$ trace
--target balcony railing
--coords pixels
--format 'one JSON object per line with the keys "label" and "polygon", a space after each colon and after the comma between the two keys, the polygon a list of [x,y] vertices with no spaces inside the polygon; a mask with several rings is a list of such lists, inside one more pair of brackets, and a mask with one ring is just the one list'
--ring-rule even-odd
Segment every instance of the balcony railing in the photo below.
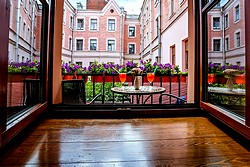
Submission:
{"label": "balcony railing", "polygon": [[[86,74],[82,74],[80,78],[84,79],[71,79],[70,81],[62,80],[63,93],[62,94],[63,104],[124,104],[137,104],[135,96],[129,95],[124,95],[113,93],[111,90],[112,87],[117,87],[121,86],[121,83],[118,74],[106,75]],[[179,97],[181,99],[187,99],[187,76],[179,75],[156,75],[153,84],[153,86],[165,87],[167,95],[168,94],[172,96],[163,96],[162,100],[162,104],[175,104],[181,102],[175,97]],[[145,102],[145,99],[149,98],[148,99],[145,104],[159,104],[159,99],[161,94],[156,94],[148,96],[150,95],[143,95],[140,99],[141,104]],[[140,86],[145,86],[150,85],[147,79],[146,75],[142,75],[140,81]],[[127,75],[126,82],[127,87],[133,85],[133,75]]]}

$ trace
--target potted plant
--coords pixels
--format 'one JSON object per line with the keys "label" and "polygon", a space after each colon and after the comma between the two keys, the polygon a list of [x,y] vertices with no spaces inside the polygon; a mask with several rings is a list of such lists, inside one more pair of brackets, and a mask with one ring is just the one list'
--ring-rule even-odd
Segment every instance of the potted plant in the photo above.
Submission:
{"label": "potted plant", "polygon": [[62,69],[63,79],[65,80],[69,80],[74,78],[75,72],[75,68],[74,64],[64,63],[62,65]]}

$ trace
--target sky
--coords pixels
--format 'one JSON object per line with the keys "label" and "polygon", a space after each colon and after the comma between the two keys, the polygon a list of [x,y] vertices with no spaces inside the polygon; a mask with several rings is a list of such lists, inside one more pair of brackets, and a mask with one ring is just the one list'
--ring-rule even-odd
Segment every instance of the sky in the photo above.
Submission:
{"label": "sky", "polygon": [[[142,5],[143,1],[144,0],[115,0],[115,2],[119,5],[117,6],[124,7],[128,14],[138,14],[140,13],[140,9]],[[69,0],[72,4],[72,5],[76,7],[76,2],[80,2],[79,1],[83,3],[86,0]]]}

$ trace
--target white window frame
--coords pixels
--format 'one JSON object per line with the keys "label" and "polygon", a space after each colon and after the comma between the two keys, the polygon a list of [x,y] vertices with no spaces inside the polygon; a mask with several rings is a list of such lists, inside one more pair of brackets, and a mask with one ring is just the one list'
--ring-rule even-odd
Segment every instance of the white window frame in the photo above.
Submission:
{"label": "white window frame", "polygon": [[[234,42],[235,40],[234,44],[235,49],[236,48],[240,48],[242,45],[242,33],[240,29],[239,29],[235,31],[234,34]],[[241,45],[237,46],[237,35],[235,34],[240,33],[240,44]]]}
{"label": "white window frame", "polygon": [[[85,18],[83,17],[78,17],[80,18],[76,18],[76,22],[75,27],[76,27],[76,31],[84,31],[85,29]],[[78,29],[78,21],[79,19],[83,19],[83,29]]]}
{"label": "white window frame", "polygon": [[[94,37],[90,37],[88,41],[88,50],[91,51],[98,51],[98,38]],[[96,44],[96,50],[90,50],[90,40],[91,40],[94,39],[97,41]]]}
{"label": "white window frame", "polygon": [[[226,13],[224,16],[224,25],[225,29],[228,29],[229,27],[229,23],[230,25],[229,21],[230,23],[229,14],[230,13]],[[227,23],[227,28],[225,24],[226,23],[225,19],[226,21],[225,16],[227,15],[228,16],[227,19],[228,17],[227,21],[228,25]]]}
{"label": "white window frame", "polygon": [[[27,24],[25,20],[23,20],[22,27],[23,38],[25,39],[26,35],[26,28]],[[25,28],[24,26],[25,23]]]}
{"label": "white window frame", "polygon": [[[240,21],[241,20],[241,16],[240,11],[241,13],[240,4],[238,2],[234,7],[234,22],[236,23]],[[236,7],[239,6],[239,18],[240,19],[236,20]]]}
{"label": "white window frame", "polygon": [[[212,29],[214,31],[220,31],[221,29],[221,17],[219,16],[215,16],[211,17],[212,21],[211,19]],[[219,28],[215,28],[214,25],[214,18],[220,18],[220,20],[219,24],[220,24]]]}
{"label": "white window frame", "polygon": [[128,50],[127,53],[130,54],[129,51],[129,46],[130,44],[134,44],[135,48],[134,46],[134,54],[136,54],[136,43],[128,43],[128,47],[127,45]]}
{"label": "white window frame", "polygon": [[[75,38],[75,51],[84,51],[84,38]],[[83,50],[77,50],[77,40],[82,40],[83,41],[82,46],[83,44],[82,49]]]}
{"label": "white window frame", "polygon": [[[134,25],[128,25],[128,37],[131,38],[136,38],[136,26]],[[134,32],[135,30],[134,35],[135,36],[130,36],[129,33],[129,29],[130,27],[134,27],[135,28]]]}
{"label": "white window frame", "polygon": [[62,35],[62,47],[65,47],[65,34],[63,30]]}
{"label": "white window frame", "polygon": [[[98,31],[99,29],[99,18],[95,17],[90,17],[89,20],[89,31]],[[95,30],[91,30],[91,19],[96,19],[97,21],[97,29]]]}
{"label": "white window frame", "polygon": [[66,9],[64,7],[63,12],[63,22],[65,26],[66,23]]}
{"label": "white window frame", "polygon": [[[228,34],[225,38],[225,49],[224,47],[225,51],[229,51],[230,49],[230,36]],[[226,50],[226,39],[228,39],[228,48]]]}
{"label": "white window frame", "polygon": [[107,38],[106,41],[106,51],[109,51],[108,48],[108,41],[110,40],[114,40],[114,50],[113,50],[109,52],[115,52],[116,50],[116,39],[114,38]]}
{"label": "white window frame", "polygon": [[[72,36],[69,36],[68,39],[68,50],[71,51],[72,51],[73,47],[73,41]],[[71,48],[69,47],[70,45],[69,40],[70,42],[70,37],[71,39]]]}
{"label": "white window frame", "polygon": [[[73,15],[70,15],[69,20],[69,27],[72,31],[74,28],[74,19]],[[71,16],[72,18],[72,25],[71,22]]]}
{"label": "white window frame", "polygon": [[[221,52],[222,50],[222,39],[219,37],[216,37],[212,38],[212,42],[211,40],[212,44],[212,52]],[[220,40],[220,50],[219,51],[215,51],[214,48],[214,40]]]}
{"label": "white window frame", "polygon": [[[115,17],[108,17],[107,20],[107,31],[110,32],[115,32],[117,29],[117,21]],[[109,30],[109,20],[115,20],[115,27],[114,28],[116,29],[112,30]]]}
{"label": "white window frame", "polygon": [[[30,43],[31,29],[28,24],[27,31],[27,36],[26,36],[28,43]],[[29,30],[29,31],[28,32],[28,30]]]}

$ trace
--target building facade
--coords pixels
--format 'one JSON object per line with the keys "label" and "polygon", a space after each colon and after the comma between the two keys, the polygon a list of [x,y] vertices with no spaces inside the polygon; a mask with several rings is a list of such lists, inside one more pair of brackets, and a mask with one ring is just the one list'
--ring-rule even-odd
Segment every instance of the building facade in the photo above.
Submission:
{"label": "building facade", "polygon": [[144,0],[141,10],[140,17],[139,16],[141,27],[141,47],[140,55],[142,59],[146,59],[150,58],[154,61],[161,63],[170,63],[174,65],[179,65],[182,70],[184,70],[188,68],[188,19],[188,4],[187,0]]}
{"label": "building facade", "polygon": [[212,9],[208,16],[208,25],[212,25],[208,27],[208,61],[211,63],[215,63],[221,65],[233,64],[234,65],[245,66],[245,33],[244,4],[244,0],[233,0],[228,2],[225,4],[219,4]]}
{"label": "building facade", "polygon": [[107,0],[92,0],[86,1],[86,4],[78,3],[76,10],[68,0],[65,1],[64,10],[63,36],[62,38],[63,42],[62,59],[66,62],[73,62],[81,65],[86,66],[95,61],[102,62],[112,62],[121,64],[128,59],[132,59],[139,60],[140,30],[138,16],[134,15],[128,15],[124,9],[119,7],[114,0],[105,1]]}
{"label": "building facade", "polygon": [[35,60],[40,58],[40,48],[41,26],[41,20],[42,12],[41,14],[42,5],[35,0],[10,0],[10,22],[9,27],[10,25],[9,34],[9,62],[22,62],[32,59],[30,60]]}

